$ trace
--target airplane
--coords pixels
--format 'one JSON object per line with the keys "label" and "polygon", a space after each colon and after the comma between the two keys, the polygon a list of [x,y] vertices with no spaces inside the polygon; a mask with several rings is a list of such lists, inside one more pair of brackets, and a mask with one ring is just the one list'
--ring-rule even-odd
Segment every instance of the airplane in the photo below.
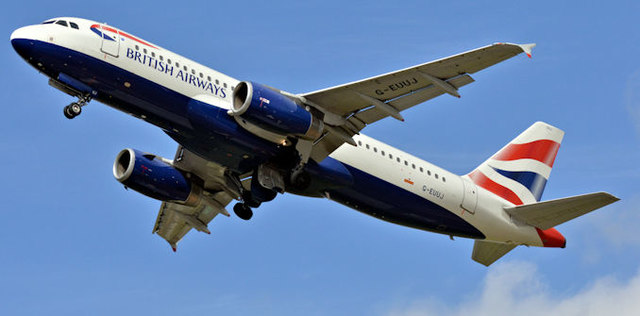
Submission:
{"label": "airplane", "polygon": [[472,259],[487,267],[519,245],[564,248],[567,240],[553,227],[619,200],[609,193],[599,192],[546,201],[540,200],[564,134],[562,130],[543,122],[535,123],[468,174],[458,175],[360,133],[366,126],[388,117],[403,121],[402,111],[444,94],[460,98],[459,89],[473,82],[472,74],[522,53],[530,57],[534,44],[496,43],[437,60],[346,84],[306,93],[296,94],[255,82],[237,80],[108,24],[72,17],[61,17],[16,29],[10,36],[11,45],[25,61],[49,78],[49,85],[77,99],[62,109],[68,119],[76,118],[90,101],[95,100],[159,127],[179,145],[173,160],[131,148],[123,149],[114,160],[113,174],[124,186],[162,202],[152,231],[165,239],[175,252],[179,241],[192,229],[210,234],[208,223],[219,214],[230,216],[226,208],[234,199],[233,211],[242,220],[250,220],[254,209],[284,193],[329,199],[387,222],[446,235],[474,239]]}

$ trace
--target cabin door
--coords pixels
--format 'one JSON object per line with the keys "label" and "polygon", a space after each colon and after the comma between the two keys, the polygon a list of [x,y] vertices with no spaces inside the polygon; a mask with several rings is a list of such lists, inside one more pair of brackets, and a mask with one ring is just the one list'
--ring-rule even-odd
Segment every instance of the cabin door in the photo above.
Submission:
{"label": "cabin door", "polygon": [[105,53],[114,57],[118,57],[119,55],[120,42],[120,38],[116,30],[110,27],[105,25],[101,25],[102,39],[101,47],[101,51]]}

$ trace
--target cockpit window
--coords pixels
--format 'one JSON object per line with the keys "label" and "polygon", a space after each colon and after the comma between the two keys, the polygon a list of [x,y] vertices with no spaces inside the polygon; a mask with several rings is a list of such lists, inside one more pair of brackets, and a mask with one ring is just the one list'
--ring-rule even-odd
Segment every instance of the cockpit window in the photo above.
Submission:
{"label": "cockpit window", "polygon": [[75,29],[79,29],[78,25],[77,24],[73,22],[69,22],[71,28]]}
{"label": "cockpit window", "polygon": [[67,22],[63,20],[58,20],[56,23],[56,24],[61,25],[67,27],[68,27]]}
{"label": "cockpit window", "polygon": [[54,20],[48,20],[50,21],[46,21],[41,24],[52,24],[56,21]]}

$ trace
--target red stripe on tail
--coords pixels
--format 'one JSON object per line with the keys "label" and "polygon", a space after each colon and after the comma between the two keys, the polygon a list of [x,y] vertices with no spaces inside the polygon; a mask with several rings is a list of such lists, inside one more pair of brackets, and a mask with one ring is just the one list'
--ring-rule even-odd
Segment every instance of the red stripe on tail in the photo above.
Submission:
{"label": "red stripe on tail", "polygon": [[522,205],[523,203],[519,197],[515,193],[509,189],[493,181],[486,176],[482,172],[475,170],[468,175],[473,181],[477,185],[507,200],[516,205]]}
{"label": "red stripe on tail", "polygon": [[533,159],[541,162],[551,167],[552,167],[559,148],[560,144],[554,141],[543,139],[544,140],[539,140],[528,143],[520,144],[510,144],[494,156],[493,159],[504,161],[509,161],[521,159]]}

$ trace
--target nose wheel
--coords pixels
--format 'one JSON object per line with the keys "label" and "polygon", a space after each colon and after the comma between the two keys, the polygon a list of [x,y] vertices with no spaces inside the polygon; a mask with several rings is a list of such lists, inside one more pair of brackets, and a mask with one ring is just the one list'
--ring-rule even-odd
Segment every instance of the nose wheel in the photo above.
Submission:
{"label": "nose wheel", "polygon": [[64,107],[63,112],[65,117],[69,119],[72,119],[81,114],[82,110],[82,108],[78,103],[74,102],[69,105]]}
{"label": "nose wheel", "polygon": [[64,107],[63,112],[65,117],[69,119],[72,119],[81,114],[82,110],[82,107],[86,105],[90,101],[90,97],[80,97],[78,101],[70,104]]}

